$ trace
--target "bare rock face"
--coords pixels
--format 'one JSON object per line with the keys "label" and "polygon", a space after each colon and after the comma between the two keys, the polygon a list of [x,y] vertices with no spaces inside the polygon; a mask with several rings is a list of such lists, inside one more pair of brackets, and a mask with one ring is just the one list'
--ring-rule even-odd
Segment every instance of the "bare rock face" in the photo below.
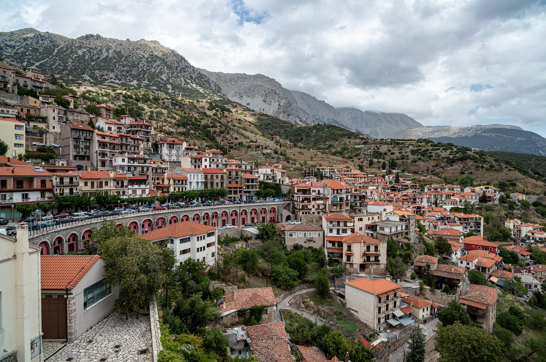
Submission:
{"label": "bare rock face", "polygon": [[46,32],[42,32],[32,29],[22,29],[17,31],[0,33],[0,55],[3,59],[25,67],[37,69],[48,74],[53,74],[72,83],[85,82],[118,86],[129,86],[172,94],[193,95],[197,96],[216,93],[220,88],[194,67],[182,56],[175,51],[163,46],[156,41],[139,40],[135,41],[106,38],[99,35],[86,35],[73,39]]}
{"label": "bare rock face", "polygon": [[237,73],[236,74],[212,72],[200,70],[213,81],[219,85],[223,93],[231,100],[242,104],[254,110],[265,113],[296,124],[313,124],[326,123],[335,125],[374,137],[390,137],[400,130],[408,128],[421,127],[420,123],[407,116],[402,114],[362,111],[355,108],[336,108],[306,93],[288,90],[274,79],[260,74],[252,75]]}
{"label": "bare rock face", "polygon": [[475,125],[477,126],[459,127],[440,126],[432,127],[423,127],[404,130],[398,134],[398,138],[414,139],[423,138],[431,139],[436,142],[451,143],[456,145],[481,149],[488,151],[499,151],[534,154],[546,157],[546,139],[536,133],[524,130],[519,127],[507,125]]}

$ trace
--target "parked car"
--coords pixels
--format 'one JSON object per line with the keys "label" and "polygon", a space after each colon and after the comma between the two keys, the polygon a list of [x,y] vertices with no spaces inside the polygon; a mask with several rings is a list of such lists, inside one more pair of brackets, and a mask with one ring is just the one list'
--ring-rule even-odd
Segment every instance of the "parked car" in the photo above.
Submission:
{"label": "parked car", "polygon": [[0,225],[7,225],[9,222],[10,221],[4,218],[0,218]]}
{"label": "parked car", "polygon": [[44,220],[40,222],[40,226],[43,227],[54,226],[58,224],[53,220]]}
{"label": "parked car", "polygon": [[16,226],[12,226],[14,225],[10,226],[7,226],[5,230],[6,230],[6,234],[9,236],[15,237],[17,233],[17,229]]}
{"label": "parked car", "polygon": [[55,148],[60,148],[61,146],[60,145],[55,143],[52,143],[48,145]]}
{"label": "parked car", "polygon": [[70,213],[66,212],[62,212],[64,213],[60,213],[54,216],[56,218],[64,218],[70,216]]}
{"label": "parked car", "polygon": [[28,217],[20,221],[24,222],[28,223],[28,224],[36,222],[36,218],[32,217]]}
{"label": "parked car", "polygon": [[153,205],[153,210],[157,211],[160,210],[166,210],[165,208],[159,205],[155,205],[154,207]]}

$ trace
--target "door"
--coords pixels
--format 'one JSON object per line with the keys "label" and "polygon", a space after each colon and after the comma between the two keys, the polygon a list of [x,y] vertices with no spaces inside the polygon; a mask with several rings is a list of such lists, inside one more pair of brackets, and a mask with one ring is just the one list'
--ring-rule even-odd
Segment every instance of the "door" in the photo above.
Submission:
{"label": "door", "polygon": [[62,295],[46,295],[42,300],[42,323],[43,339],[67,339],[67,319],[66,298]]}

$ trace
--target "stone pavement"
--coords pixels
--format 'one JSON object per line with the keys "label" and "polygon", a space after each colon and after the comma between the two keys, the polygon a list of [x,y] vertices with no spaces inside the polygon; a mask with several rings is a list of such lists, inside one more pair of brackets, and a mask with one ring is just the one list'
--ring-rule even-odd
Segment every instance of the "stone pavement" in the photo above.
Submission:
{"label": "stone pavement", "polygon": [[138,321],[133,314],[126,321],[125,317],[117,313],[113,313],[93,328],[83,334],[73,343],[67,344],[56,353],[46,360],[50,362],[61,361],[138,361],[146,362],[152,361],[152,338],[150,328],[150,321],[148,316],[140,315]]}

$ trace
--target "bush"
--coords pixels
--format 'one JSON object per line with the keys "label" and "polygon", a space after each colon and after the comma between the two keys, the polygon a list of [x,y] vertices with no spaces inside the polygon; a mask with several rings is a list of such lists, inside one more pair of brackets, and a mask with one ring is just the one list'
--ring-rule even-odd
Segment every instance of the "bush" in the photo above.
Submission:
{"label": "bush", "polygon": [[280,288],[284,290],[288,290],[293,288],[299,284],[300,284],[300,280],[298,278],[298,272],[285,265],[274,265],[271,269],[271,277],[273,282]]}
{"label": "bush", "polygon": [[410,276],[412,280],[416,279],[417,277],[417,273],[416,275],[415,271],[413,271]]}
{"label": "bush", "polygon": [[496,336],[503,344],[504,345],[506,350],[510,349],[513,343],[513,336],[512,332],[508,330],[503,328],[499,328],[495,327],[495,329],[492,334]]}
{"label": "bush", "polygon": [[507,311],[502,313],[497,316],[497,321],[500,326],[513,332],[514,334],[518,335],[522,334],[524,322],[521,318],[516,315],[511,313],[511,311]]}
{"label": "bush", "polygon": [[480,271],[476,270],[470,270],[468,273],[468,277],[471,284],[486,285],[487,285],[487,280],[486,278]]}
{"label": "bush", "polygon": [[529,319],[528,323],[530,328],[541,331],[546,327],[546,320],[542,313],[539,311],[532,311],[529,317]]}

